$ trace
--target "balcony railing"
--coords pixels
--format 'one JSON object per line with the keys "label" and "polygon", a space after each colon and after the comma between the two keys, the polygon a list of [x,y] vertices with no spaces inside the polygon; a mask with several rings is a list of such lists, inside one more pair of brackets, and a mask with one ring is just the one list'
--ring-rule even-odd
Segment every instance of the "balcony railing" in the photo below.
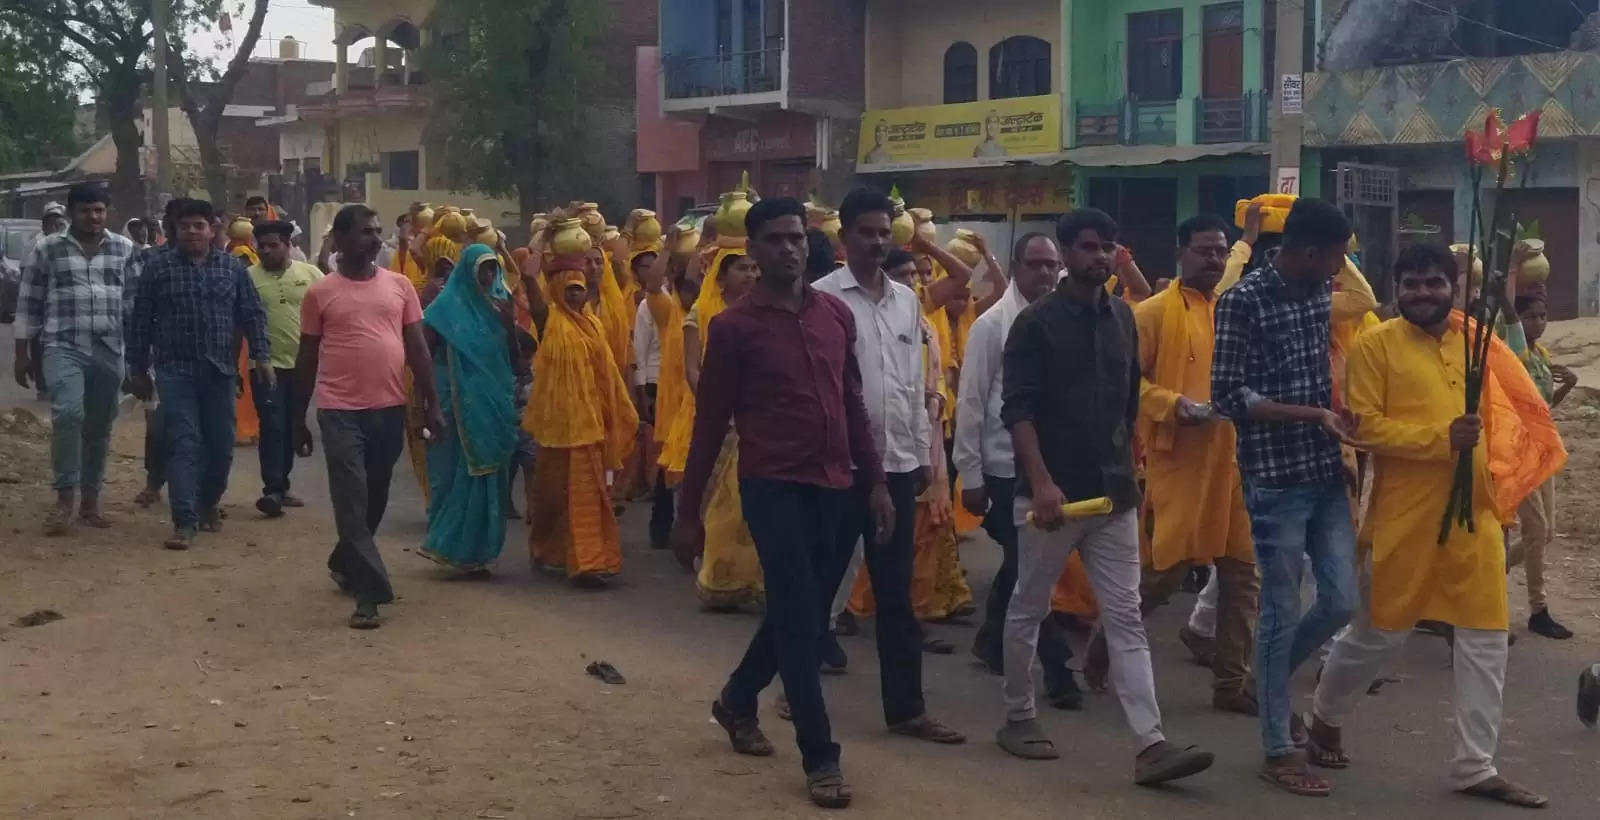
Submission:
{"label": "balcony railing", "polygon": [[1114,103],[1102,104],[1075,104],[1077,146],[1122,144],[1131,145],[1174,145],[1177,141],[1177,123],[1178,103],[1174,101],[1142,101],[1125,98]]}
{"label": "balcony railing", "polygon": [[1193,99],[1194,110],[1195,144],[1209,144],[1239,142],[1266,142],[1266,129],[1269,98],[1267,93],[1251,91],[1239,98],[1209,98],[1199,97]]}
{"label": "balcony railing", "polygon": [[783,48],[777,47],[753,51],[727,52],[716,55],[688,57],[663,57],[663,69],[666,99],[690,99],[774,92],[781,89]]}

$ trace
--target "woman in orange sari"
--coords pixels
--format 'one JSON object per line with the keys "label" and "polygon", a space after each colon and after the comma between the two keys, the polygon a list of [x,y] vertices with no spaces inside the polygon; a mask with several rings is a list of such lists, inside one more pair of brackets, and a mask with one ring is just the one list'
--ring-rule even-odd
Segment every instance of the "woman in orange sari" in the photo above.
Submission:
{"label": "woman in orange sari", "polygon": [[[599,587],[622,569],[620,534],[607,487],[608,473],[618,469],[636,434],[638,418],[598,320],[586,308],[588,297],[582,254],[558,246],[546,279],[552,297],[544,334],[534,359],[535,381],[521,424],[539,446],[529,503],[529,548],[534,566],[566,573],[576,586]],[[572,227],[557,223],[563,235],[551,244],[574,241]]]}

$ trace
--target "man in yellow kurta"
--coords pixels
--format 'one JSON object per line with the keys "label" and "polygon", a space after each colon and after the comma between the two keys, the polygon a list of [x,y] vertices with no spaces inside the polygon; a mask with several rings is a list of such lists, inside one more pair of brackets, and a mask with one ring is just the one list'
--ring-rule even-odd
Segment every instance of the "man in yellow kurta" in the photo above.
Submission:
{"label": "man in yellow kurta", "polygon": [[1179,589],[1191,565],[1214,565],[1219,585],[1219,612],[1214,661],[1214,707],[1226,711],[1255,715],[1256,705],[1248,671],[1259,590],[1249,524],[1236,460],[1234,427],[1211,411],[1210,398],[1215,289],[1223,274],[1228,249],[1226,225],[1217,217],[1201,215],[1185,221],[1178,229],[1180,279],[1135,307],[1142,378],[1137,433],[1146,454],[1146,492],[1143,524],[1149,535],[1149,553],[1142,556],[1141,606],[1147,614]]}
{"label": "man in yellow kurta", "polygon": [[[1402,647],[1420,618],[1452,624],[1457,752],[1451,774],[1452,786],[1468,794],[1528,807],[1544,806],[1546,799],[1500,776],[1493,764],[1500,724],[1507,655],[1508,610],[1502,523],[1510,521],[1519,502],[1565,461],[1565,451],[1535,388],[1514,355],[1497,339],[1492,340],[1480,415],[1465,412],[1465,320],[1451,309],[1457,285],[1456,263],[1444,246],[1423,243],[1403,250],[1396,262],[1397,299],[1400,315],[1358,336],[1348,357],[1347,404],[1357,420],[1356,436],[1373,455],[1374,486],[1362,541],[1371,544],[1371,596],[1336,642],[1316,691],[1308,753],[1313,763],[1335,768],[1348,766],[1340,729],[1384,664]],[[1441,525],[1461,451],[1473,453],[1473,530],[1452,522],[1441,545]]]}

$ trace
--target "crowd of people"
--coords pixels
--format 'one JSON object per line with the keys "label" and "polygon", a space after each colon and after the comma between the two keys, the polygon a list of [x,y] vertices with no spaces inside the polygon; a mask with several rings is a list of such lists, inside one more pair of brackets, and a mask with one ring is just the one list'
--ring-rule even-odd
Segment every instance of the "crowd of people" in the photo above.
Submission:
{"label": "crowd of people", "polygon": [[[414,203],[387,240],[378,214],[359,204],[340,209],[312,265],[294,244],[299,230],[258,197],[234,220],[200,199],[173,199],[162,218],[107,231],[105,194],[83,185],[69,192],[65,227],[44,237],[27,258],[16,326],[16,380],[49,393],[56,503],[44,517],[46,535],[110,525],[100,505],[109,434],[124,392],[146,406],[146,507],[168,492],[175,550],[219,529],[235,443],[255,439],[267,518],[300,506],[289,475],[314,446],[307,417],[314,401],[336,533],[328,571],[357,604],[348,625],[375,629],[394,592],[376,540],[395,467],[406,452],[428,504],[423,554],[460,578],[484,577],[501,553],[509,518],[526,517],[531,564],[598,589],[624,567],[618,518],[628,501],[649,499],[651,546],[675,552],[708,611],[760,610],[762,622],[711,710],[739,754],[773,755],[758,718],[759,693],[780,679],[779,714],[793,722],[810,800],[827,808],[850,803],[819,675],[849,667],[838,638],[872,617],[889,731],[943,745],[966,737],[934,716],[922,694],[922,655],[953,651],[921,624],[983,612],[972,653],[1003,682],[999,746],[1021,759],[1059,756],[1039,722],[1034,670],[1042,666],[1047,703],[1080,709],[1084,684],[1115,689],[1135,742],[1134,781],[1149,786],[1195,775],[1213,765],[1211,752],[1166,737],[1143,619],[1185,585],[1204,586],[1180,639],[1213,673],[1213,706],[1259,719],[1265,781],[1297,795],[1327,796],[1332,784],[1315,770],[1350,766],[1342,725],[1416,627],[1429,624],[1452,641],[1458,749],[1450,780],[1460,792],[1531,808],[1548,801],[1495,769],[1509,631],[1508,566],[1526,565],[1532,632],[1571,637],[1549,613],[1541,579],[1564,450],[1549,412],[1577,382],[1539,343],[1547,310],[1541,288],[1505,286],[1506,317],[1488,346],[1483,409],[1468,411],[1465,312],[1481,286],[1449,248],[1423,243],[1404,248],[1393,266],[1395,304],[1381,308],[1352,255],[1352,227],[1337,207],[1309,197],[1295,202],[1279,233],[1262,231],[1260,207],[1247,209],[1242,237],[1218,217],[1195,215],[1177,229],[1178,269],[1150,284],[1104,212],[1086,208],[1063,215],[1054,233],[1019,236],[1004,265],[977,233],[936,244],[931,214],[865,188],[830,208],[735,190],[704,223],[663,227],[653,212],[638,209],[617,229],[589,202],[535,215],[528,245],[512,249],[491,222],[459,208]],[[957,541],[980,525],[1002,550],[1002,563],[980,607],[963,575]],[[1473,526],[1438,529],[1462,453],[1472,453]],[[1289,681],[1319,652],[1323,660],[1309,712],[1294,710]],[[1600,704],[1599,666],[1583,672],[1578,714],[1592,724]]]}

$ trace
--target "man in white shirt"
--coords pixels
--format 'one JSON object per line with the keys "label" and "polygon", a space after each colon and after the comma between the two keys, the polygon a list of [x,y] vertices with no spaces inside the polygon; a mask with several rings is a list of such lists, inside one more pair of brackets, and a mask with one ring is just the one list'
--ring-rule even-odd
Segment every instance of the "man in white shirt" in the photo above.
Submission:
{"label": "man in white shirt", "polygon": [[[652,510],[649,528],[652,548],[667,549],[674,519],[673,496],[666,483],[664,468],[656,467],[654,441],[656,418],[656,403],[661,352],[660,335],[647,301],[642,298],[637,307],[632,338],[633,360],[629,365],[631,390],[641,418],[640,435],[635,447],[644,448],[648,457],[645,463],[646,477],[641,479],[652,484]],[[641,268],[648,268],[654,259],[655,253],[644,253],[635,259],[635,277]]]}
{"label": "man in white shirt", "polygon": [[[970,513],[983,517],[983,528],[1003,550],[1003,561],[995,575],[985,603],[985,616],[974,642],[972,653],[995,675],[1003,674],[1002,640],[1007,608],[1017,579],[1018,533],[1012,513],[1016,475],[1011,435],[1002,420],[1002,353],[1012,324],[1023,308],[1052,291],[1063,263],[1055,238],[1038,232],[1022,235],[1015,244],[1011,261],[1011,282],[998,302],[975,320],[969,333],[956,405],[952,461],[963,489],[961,503]],[[1045,672],[1047,699],[1059,708],[1080,708],[1083,697],[1065,663],[1071,654],[1056,622],[1048,618],[1041,624],[1039,654]]]}
{"label": "man in white shirt", "polygon": [[[865,539],[865,561],[877,606],[876,624],[884,714],[891,731],[939,743],[962,743],[965,737],[926,714],[921,682],[922,633],[913,611],[910,594],[914,555],[916,499],[928,484],[933,430],[925,408],[924,342],[920,301],[913,290],[886,277],[881,267],[891,247],[893,205],[885,195],[860,188],[846,196],[839,208],[847,263],[813,285],[819,291],[838,297],[851,310],[855,323],[853,345],[860,370],[863,397],[895,510],[893,531]],[[858,482],[843,520],[837,553],[826,567],[823,588],[831,599],[842,580],[857,541],[868,532],[868,488]]]}

